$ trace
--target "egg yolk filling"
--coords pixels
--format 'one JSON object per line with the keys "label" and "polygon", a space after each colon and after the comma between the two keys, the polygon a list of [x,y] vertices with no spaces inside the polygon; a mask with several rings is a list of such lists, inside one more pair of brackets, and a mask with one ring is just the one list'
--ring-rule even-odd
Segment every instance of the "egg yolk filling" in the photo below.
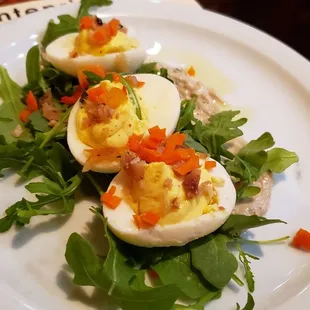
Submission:
{"label": "egg yolk filling", "polygon": [[[112,82],[105,80],[98,85],[87,90],[86,95],[80,99],[81,106],[76,116],[76,125],[78,138],[85,144],[91,148],[84,151],[88,159],[84,168],[85,171],[98,162],[119,160],[121,155],[128,146],[129,137],[134,134],[141,135],[147,131],[147,122],[143,112],[142,119],[137,118],[135,107],[128,97],[127,91],[120,82]],[[143,111],[143,103],[141,99],[139,103]]]}
{"label": "egg yolk filling", "polygon": [[91,16],[86,16],[80,19],[80,30],[77,37],[76,37],[74,50],[69,55],[74,58],[80,55],[84,55],[103,56],[107,54],[125,52],[138,47],[139,43],[136,39],[128,37],[126,33],[126,29],[121,25],[119,20],[114,19],[104,24],[99,18]]}
{"label": "egg yolk filling", "polygon": [[[125,153],[122,158],[122,168],[127,179],[123,188],[123,196],[126,201],[131,207],[135,213],[134,220],[138,228],[146,228],[151,227],[157,224],[166,225],[187,221],[207,213],[224,210],[219,204],[219,199],[217,187],[224,185],[224,180],[220,178],[214,178],[209,171],[215,167],[216,162],[207,160],[206,155],[196,153],[193,149],[188,148],[184,146],[185,136],[179,133],[175,133],[167,139],[161,128],[155,127],[149,130],[150,136],[145,138],[134,136],[130,137],[129,142],[129,147],[130,151]],[[200,166],[202,159],[205,164]]]}

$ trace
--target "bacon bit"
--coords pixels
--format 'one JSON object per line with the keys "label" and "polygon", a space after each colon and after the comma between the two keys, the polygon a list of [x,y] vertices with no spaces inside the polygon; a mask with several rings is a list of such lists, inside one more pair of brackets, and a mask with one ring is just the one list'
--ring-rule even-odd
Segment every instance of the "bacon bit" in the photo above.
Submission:
{"label": "bacon bit", "polygon": [[187,199],[191,199],[195,197],[198,193],[199,183],[201,175],[201,170],[195,169],[196,170],[192,170],[189,174],[185,175],[182,185]]}
{"label": "bacon bit", "polygon": [[175,211],[179,210],[180,206],[180,203],[178,198],[177,197],[173,199],[171,203],[171,208],[174,212]]}
{"label": "bacon bit", "polygon": [[92,29],[94,27],[95,21],[93,17],[91,16],[85,16],[80,19],[80,30],[87,29]]}
{"label": "bacon bit", "polygon": [[87,114],[87,118],[83,119],[83,127],[84,129],[89,127],[97,123],[105,123],[109,121],[112,117],[113,116],[113,112],[109,106],[102,104],[94,103],[87,101],[84,105],[84,109],[86,110]]}
{"label": "bacon bit", "polygon": [[126,76],[125,78],[128,83],[133,87],[136,88],[140,88],[144,86],[145,82],[142,82],[138,81],[136,77],[134,76],[128,75],[130,76]]}
{"label": "bacon bit", "polygon": [[109,192],[104,193],[101,197],[101,202],[107,205],[107,207],[112,208],[110,209],[115,209],[119,205],[122,200],[121,198],[115,195],[114,195],[116,191],[116,187],[115,186],[111,186],[111,188],[107,191]]}
{"label": "bacon bit", "polygon": [[28,119],[31,113],[32,112],[27,109],[26,109],[20,112],[19,113],[19,118],[22,122],[27,123],[29,119]]}
{"label": "bacon bit", "polygon": [[301,228],[300,228],[293,239],[292,243],[295,248],[300,249],[305,251],[310,252],[310,232],[307,231]]}
{"label": "bacon bit", "polygon": [[32,112],[33,112],[39,109],[38,103],[32,91],[29,91],[26,98],[26,103],[29,111]]}
{"label": "bacon bit", "polygon": [[150,226],[155,226],[158,222],[160,220],[160,216],[159,216],[153,212],[148,212],[141,214],[140,217],[142,221],[146,224]]}
{"label": "bacon bit", "polygon": [[48,126],[52,128],[57,125],[58,121],[54,120],[50,120],[52,121],[49,121]]}
{"label": "bacon bit", "polygon": [[118,83],[121,81],[121,76],[117,73],[113,72],[112,75],[113,82]]}
{"label": "bacon bit", "polygon": [[160,129],[159,126],[154,126],[156,127],[153,127],[148,130],[151,138],[155,141],[162,142],[165,138],[166,140],[166,129]]}
{"label": "bacon bit", "polygon": [[172,187],[172,179],[168,178],[164,181],[163,187],[164,186],[166,188],[171,189]]}
{"label": "bacon bit", "polygon": [[135,153],[128,151],[126,153],[125,151],[121,158],[121,166],[125,173],[129,176],[133,178],[137,181],[139,181],[143,179],[144,175],[144,170],[146,163],[145,161],[141,161],[139,157],[137,157]]}
{"label": "bacon bit", "polygon": [[221,211],[225,211],[225,208],[223,206],[219,206],[218,209]]}
{"label": "bacon bit", "polygon": [[69,57],[72,58],[76,58],[80,55],[78,53],[75,49],[69,53]]}
{"label": "bacon bit", "polygon": [[191,66],[188,70],[187,72],[189,76],[193,76],[192,77],[196,75],[196,72],[193,66]]}
{"label": "bacon bit", "polygon": [[76,103],[82,94],[83,93],[83,89],[79,86],[78,86],[72,96],[65,96],[61,97],[60,103],[61,102],[65,104],[72,105]]}
{"label": "bacon bit", "polygon": [[158,273],[151,268],[150,267],[147,271],[149,276],[152,278],[156,279],[160,277],[159,276]]}
{"label": "bacon bit", "polygon": [[53,98],[50,89],[44,93],[43,97],[40,98],[39,103],[41,107],[42,111],[42,114],[47,120],[52,121],[52,120],[59,121],[61,113],[61,109],[56,106],[56,102]]}
{"label": "bacon bit", "polygon": [[215,168],[216,166],[216,162],[214,161],[205,161],[205,169],[209,170]]}

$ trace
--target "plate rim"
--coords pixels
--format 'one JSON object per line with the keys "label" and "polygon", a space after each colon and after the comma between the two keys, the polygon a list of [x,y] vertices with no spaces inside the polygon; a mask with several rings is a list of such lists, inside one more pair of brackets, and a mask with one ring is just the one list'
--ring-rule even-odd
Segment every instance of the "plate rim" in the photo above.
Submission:
{"label": "plate rim", "polygon": [[[101,14],[105,14],[110,15],[110,11],[120,6],[118,10],[123,11],[122,16],[132,16],[130,15],[145,17],[157,17],[187,24],[208,30],[229,38],[247,47],[271,61],[284,71],[297,82],[306,91],[310,99],[310,83],[306,82],[310,74],[310,63],[306,58],[290,47],[268,34],[260,30],[238,20],[210,11],[180,3],[170,2],[159,0],[130,0],[140,5],[132,5],[127,8],[126,5],[122,9],[120,3],[123,0],[114,0],[114,4],[110,7],[100,9]],[[13,30],[17,31],[20,27],[33,19],[33,15],[29,15],[17,20],[13,21],[7,24],[1,25],[0,33],[4,44],[0,47],[0,51],[6,49],[14,39],[9,35]],[[61,14],[77,11],[78,5],[75,3],[49,9],[45,11],[36,12],[36,16],[47,21]],[[293,297],[275,309],[289,310],[293,306],[303,307],[308,299],[304,296],[310,294],[309,286],[308,289]]]}

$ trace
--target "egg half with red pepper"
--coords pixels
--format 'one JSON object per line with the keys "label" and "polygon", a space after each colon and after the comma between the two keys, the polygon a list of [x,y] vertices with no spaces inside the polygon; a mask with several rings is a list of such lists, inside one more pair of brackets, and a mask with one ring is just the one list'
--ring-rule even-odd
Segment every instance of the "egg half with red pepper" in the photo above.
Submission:
{"label": "egg half with red pepper", "polygon": [[211,233],[221,226],[227,219],[235,206],[236,198],[236,191],[229,176],[224,167],[217,162],[184,146],[185,135],[176,133],[164,140],[163,135],[156,126],[150,130],[150,136],[145,138],[134,136],[130,138],[130,147],[131,151],[127,151],[122,157],[122,170],[112,181],[108,190],[101,198],[103,211],[110,229],[121,239],[131,244],[144,247],[155,247],[180,246]]}
{"label": "egg half with red pepper", "polygon": [[87,16],[80,19],[80,29],[79,33],[73,33],[67,34],[58,38],[46,47],[46,59],[53,64],[54,67],[76,77],[79,70],[91,65],[99,65],[103,67],[106,72],[135,72],[145,60],[146,53],[143,47],[138,40],[132,38],[130,32],[127,33],[127,29],[123,27],[118,19],[114,19],[104,24],[101,19],[91,16]]}
{"label": "egg half with red pepper", "polygon": [[[167,134],[173,133],[177,124],[180,112],[180,98],[177,90],[173,83],[166,79],[157,75],[147,74],[139,74],[123,77],[115,73],[108,76],[99,84],[86,90],[72,108],[69,118],[67,132],[67,142],[72,154],[80,164],[84,166],[84,171],[89,170],[106,173],[120,172],[120,159],[122,155],[128,148],[129,137],[133,135],[143,136],[148,134],[148,129],[158,124],[162,127],[167,128]],[[62,98],[63,101],[69,103],[72,98]]]}

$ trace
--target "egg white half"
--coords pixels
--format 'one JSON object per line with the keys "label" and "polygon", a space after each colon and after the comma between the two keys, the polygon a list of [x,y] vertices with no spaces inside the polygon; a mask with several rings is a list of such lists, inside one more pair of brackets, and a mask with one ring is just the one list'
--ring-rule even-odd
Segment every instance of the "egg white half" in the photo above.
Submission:
{"label": "egg white half", "polygon": [[[225,181],[224,186],[216,188],[219,196],[219,205],[225,207],[224,211],[211,212],[200,216],[191,220],[163,226],[158,224],[152,228],[146,229],[138,229],[133,220],[134,211],[123,199],[119,206],[114,210],[109,208],[104,204],[102,205],[103,213],[107,220],[108,225],[115,235],[126,242],[137,246],[148,247],[158,247],[181,246],[211,233],[220,227],[227,219],[232,212],[236,201],[236,192],[230,177],[223,166],[217,163],[216,167],[209,171],[212,176],[219,177]],[[122,198],[122,190],[126,183],[127,176],[122,170],[111,182],[110,187],[114,185],[117,188],[116,195]]]}
{"label": "egg white half", "polygon": [[136,48],[125,52],[107,54],[103,56],[83,55],[73,58],[69,56],[74,49],[74,43],[78,33],[71,33],[60,37],[51,43],[46,48],[46,59],[53,64],[54,67],[72,76],[77,76],[78,71],[88,66],[95,65],[99,65],[103,67],[106,72],[134,72],[139,68],[146,58],[146,54],[145,50],[141,44]]}
{"label": "egg white half", "polygon": [[[153,74],[136,74],[135,76],[140,82],[145,82],[144,86],[136,91],[137,95],[141,97],[146,110],[148,124],[148,128],[151,128],[157,125],[161,128],[166,128],[166,134],[169,135],[174,132],[176,126],[179,118],[180,110],[180,96],[175,86],[171,82],[164,78]],[[82,142],[79,138],[77,132],[76,120],[77,114],[81,106],[79,99],[73,107],[68,120],[67,139],[69,148],[72,154],[79,163],[84,166],[87,160],[84,150],[91,149],[91,147]],[[115,173],[120,171],[120,162],[118,159],[117,161],[101,162],[93,165],[91,170],[96,172],[111,173]]]}

